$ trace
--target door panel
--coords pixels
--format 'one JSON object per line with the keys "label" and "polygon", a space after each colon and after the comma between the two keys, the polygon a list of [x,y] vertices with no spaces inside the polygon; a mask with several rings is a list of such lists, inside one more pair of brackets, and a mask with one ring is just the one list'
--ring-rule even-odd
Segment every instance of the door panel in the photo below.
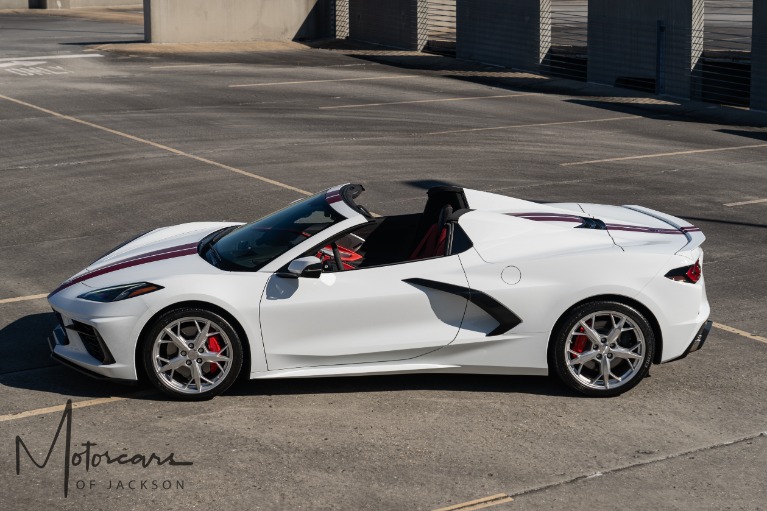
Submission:
{"label": "door panel", "polygon": [[405,279],[421,278],[466,287],[468,283],[457,255],[386,266],[323,274],[320,279],[271,277],[261,302],[260,311],[262,332],[269,370],[327,365],[380,362],[413,358],[447,345],[457,336],[468,300],[462,296],[404,282]]}

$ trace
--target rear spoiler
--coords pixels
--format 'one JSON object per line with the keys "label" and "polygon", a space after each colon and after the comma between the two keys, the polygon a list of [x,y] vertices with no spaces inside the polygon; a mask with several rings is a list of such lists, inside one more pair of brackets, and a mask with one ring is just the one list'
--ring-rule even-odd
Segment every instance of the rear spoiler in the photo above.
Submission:
{"label": "rear spoiler", "polygon": [[700,228],[694,226],[685,220],[677,217],[644,207],[635,205],[624,205],[622,207],[647,215],[664,222],[678,230],[687,238],[688,243],[677,252],[692,250],[701,245],[706,239]]}

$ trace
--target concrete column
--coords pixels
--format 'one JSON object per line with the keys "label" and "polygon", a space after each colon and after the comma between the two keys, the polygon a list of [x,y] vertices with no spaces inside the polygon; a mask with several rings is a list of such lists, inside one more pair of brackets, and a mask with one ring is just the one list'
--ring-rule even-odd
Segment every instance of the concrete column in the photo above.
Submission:
{"label": "concrete column", "polygon": [[456,54],[459,59],[470,60],[489,64],[534,71],[538,71],[550,48],[551,39],[550,0],[457,0],[456,11]]}
{"label": "concrete column", "polygon": [[145,12],[145,41],[156,43],[187,43],[224,41],[295,40],[314,39],[331,36],[331,0],[143,0]]}
{"label": "concrete column", "polygon": [[588,81],[602,84],[645,87],[651,90],[655,87],[657,93],[688,99],[696,95],[699,67],[703,46],[703,0],[588,0]]}
{"label": "concrete column", "polygon": [[751,109],[767,111],[767,0],[754,0],[753,7],[752,41],[751,60]]}
{"label": "concrete column", "polygon": [[372,43],[404,49],[420,51],[425,47],[427,39],[427,20],[428,12],[426,0],[349,0],[349,38],[353,40]]}

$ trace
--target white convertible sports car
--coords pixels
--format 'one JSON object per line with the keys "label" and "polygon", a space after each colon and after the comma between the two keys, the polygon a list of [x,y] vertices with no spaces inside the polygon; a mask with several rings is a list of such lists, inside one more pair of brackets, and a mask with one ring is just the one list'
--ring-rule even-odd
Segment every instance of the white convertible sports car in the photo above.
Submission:
{"label": "white convertible sports car", "polygon": [[615,396],[633,387],[648,373],[650,365],[682,358],[703,345],[711,325],[701,266],[703,233],[682,219],[638,206],[612,206],[578,203],[541,204],[458,187],[432,187],[423,212],[376,218],[355,201],[364,188],[348,183],[309,197],[252,223],[194,223],[156,229],[119,246],[59,286],[48,298],[59,322],[50,339],[53,358],[96,377],[132,381],[147,379],[161,391],[181,399],[204,399],[225,391],[242,372],[253,379],[426,372],[525,375],[557,374],[565,384],[586,395]]}

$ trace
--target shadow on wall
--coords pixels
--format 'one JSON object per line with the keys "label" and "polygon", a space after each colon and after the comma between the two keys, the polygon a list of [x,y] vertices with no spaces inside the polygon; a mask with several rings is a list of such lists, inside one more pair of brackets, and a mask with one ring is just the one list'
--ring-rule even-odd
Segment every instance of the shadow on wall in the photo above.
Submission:
{"label": "shadow on wall", "polygon": [[311,10],[292,40],[301,42],[314,39],[322,39],[331,37],[335,35],[334,24],[334,17],[331,13],[334,0],[318,0]]}

